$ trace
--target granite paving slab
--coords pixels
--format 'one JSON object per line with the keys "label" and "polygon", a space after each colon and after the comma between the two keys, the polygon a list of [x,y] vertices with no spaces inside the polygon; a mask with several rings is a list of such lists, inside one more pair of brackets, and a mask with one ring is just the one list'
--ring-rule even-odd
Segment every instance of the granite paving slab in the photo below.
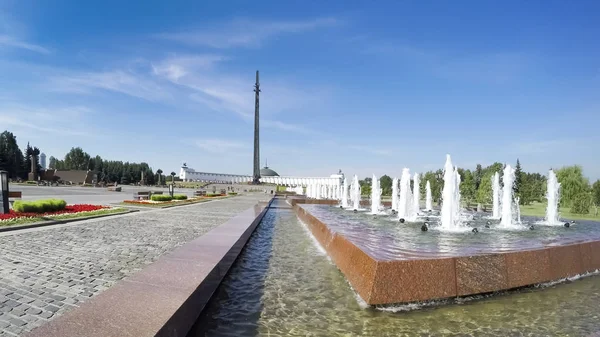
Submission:
{"label": "granite paving slab", "polygon": [[268,198],[265,194],[250,194],[231,198],[167,209],[160,209],[120,216],[90,220],[78,223],[3,233],[0,237],[0,336],[17,336],[38,326],[76,307],[112,286],[117,282],[138,271],[174,249],[201,236],[239,213]]}

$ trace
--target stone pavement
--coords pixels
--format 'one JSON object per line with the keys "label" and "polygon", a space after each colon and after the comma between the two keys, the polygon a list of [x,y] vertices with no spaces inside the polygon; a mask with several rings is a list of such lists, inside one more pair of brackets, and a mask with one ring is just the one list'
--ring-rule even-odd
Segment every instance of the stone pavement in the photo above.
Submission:
{"label": "stone pavement", "polygon": [[140,270],[164,254],[205,233],[262,200],[268,200],[269,196],[261,193],[241,196],[233,198],[186,206],[140,212],[126,215],[19,231],[0,233],[0,336],[18,336],[77,306],[82,302],[107,289],[118,281]]}

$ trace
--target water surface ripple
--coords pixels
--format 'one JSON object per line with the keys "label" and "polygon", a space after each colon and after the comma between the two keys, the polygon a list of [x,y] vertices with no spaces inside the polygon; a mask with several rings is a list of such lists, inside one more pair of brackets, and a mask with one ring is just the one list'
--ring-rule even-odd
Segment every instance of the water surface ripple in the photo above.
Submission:
{"label": "water surface ripple", "polygon": [[[290,209],[270,209],[190,333],[188,337],[209,336],[397,336],[587,336],[600,331],[600,276],[592,276],[566,284],[560,284],[541,289],[532,288],[471,301],[449,300],[450,304],[429,307],[418,310],[394,312],[398,310],[420,307],[416,305],[381,308],[366,308],[359,306],[354,293],[342,274],[317,247],[304,226]],[[457,243],[438,245],[442,248],[456,247]],[[558,227],[553,235],[560,236]],[[501,247],[490,239],[488,243]]]}

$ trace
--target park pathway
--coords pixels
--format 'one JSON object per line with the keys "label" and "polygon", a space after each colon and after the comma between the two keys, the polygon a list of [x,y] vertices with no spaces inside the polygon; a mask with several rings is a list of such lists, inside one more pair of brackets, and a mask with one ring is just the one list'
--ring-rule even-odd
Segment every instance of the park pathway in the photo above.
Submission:
{"label": "park pathway", "polygon": [[110,287],[120,280],[140,270],[166,253],[200,236],[262,200],[268,200],[269,196],[262,194],[251,194],[232,198],[173,208],[145,211],[126,215],[33,229],[0,233],[0,336],[17,336],[38,326],[58,316]]}

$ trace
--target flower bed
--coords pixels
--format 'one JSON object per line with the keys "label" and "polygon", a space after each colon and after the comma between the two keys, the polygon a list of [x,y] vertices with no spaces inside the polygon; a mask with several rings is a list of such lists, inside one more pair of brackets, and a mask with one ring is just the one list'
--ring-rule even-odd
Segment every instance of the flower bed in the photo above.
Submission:
{"label": "flower bed", "polygon": [[162,201],[146,200],[126,200],[121,203],[127,205],[133,205],[153,207],[162,207],[166,206],[175,205],[187,204],[196,203],[208,201],[212,199],[218,199],[218,197],[228,197],[225,195],[217,195],[219,196],[205,197],[197,197],[181,200]]}
{"label": "flower bed", "polygon": [[63,209],[58,211],[41,213],[27,212],[17,212],[11,209],[8,214],[0,214],[0,226],[19,224],[49,220],[72,219],[74,218],[125,212],[125,208],[114,208],[107,206],[84,204],[78,204],[74,205],[68,205]]}

